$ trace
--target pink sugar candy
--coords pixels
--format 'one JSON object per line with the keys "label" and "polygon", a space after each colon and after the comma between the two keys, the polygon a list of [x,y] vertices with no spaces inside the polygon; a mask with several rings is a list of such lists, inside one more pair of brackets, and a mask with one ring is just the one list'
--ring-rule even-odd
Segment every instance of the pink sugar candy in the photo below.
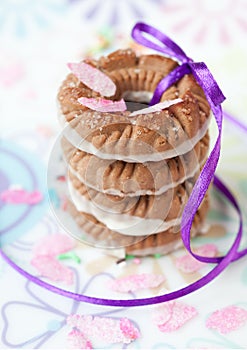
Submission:
{"label": "pink sugar candy", "polygon": [[7,63],[7,65],[0,68],[0,81],[4,87],[10,87],[15,84],[19,81],[24,77],[26,72],[25,71],[24,65],[20,62],[15,62],[11,63]]}
{"label": "pink sugar candy", "polygon": [[206,244],[199,247],[196,249],[196,253],[203,256],[203,255],[209,257],[213,257],[217,255],[218,251],[218,249],[216,245],[212,244]]}
{"label": "pink sugar candy", "polygon": [[206,322],[206,327],[209,328],[215,329],[219,332],[223,334],[226,334],[232,331],[236,330],[242,326],[247,322],[247,310],[244,309],[233,305],[234,306],[229,306],[216,311],[212,313],[209,317]]}
{"label": "pink sugar candy", "polygon": [[140,334],[137,328],[132,324],[128,318],[121,318],[120,321],[120,328],[123,334],[128,338],[132,340],[134,340],[140,337]]}
{"label": "pink sugar candy", "polygon": [[48,235],[43,238],[37,242],[33,249],[33,252],[35,256],[47,255],[51,256],[55,256],[59,254],[64,253],[71,250],[75,247],[75,240],[64,234],[62,234],[56,233],[58,234],[54,234]]}
{"label": "pink sugar candy", "polygon": [[34,191],[30,193],[29,194],[29,195],[27,199],[27,204],[36,204],[40,202],[41,200],[42,202],[43,197],[42,193],[38,191]]}
{"label": "pink sugar candy", "polygon": [[72,270],[71,270],[62,264],[52,256],[36,256],[31,260],[31,264],[36,268],[41,275],[42,276],[47,278],[53,281],[58,281],[66,283],[67,285],[71,285],[73,282],[73,274]]}
{"label": "pink sugar candy", "polygon": [[36,190],[37,191],[28,192],[27,190],[23,189],[11,189],[11,188],[2,192],[0,195],[1,200],[7,203],[14,204],[28,204],[33,205],[38,203],[42,201],[43,197],[42,193]]}
{"label": "pink sugar candy", "polygon": [[134,258],[133,262],[135,263],[133,264],[140,265],[141,263],[141,259],[139,258]]}
{"label": "pink sugar candy", "polygon": [[41,124],[41,126],[40,124],[37,128],[37,130],[43,137],[48,138],[52,136],[53,135],[53,131],[51,127],[50,126]]}
{"label": "pink sugar candy", "polygon": [[77,328],[87,339],[97,339],[102,342],[106,342],[110,344],[121,343],[128,344],[140,336],[138,329],[131,323],[131,321],[125,318],[120,319],[87,315],[70,315],[67,319],[68,326]]}
{"label": "pink sugar candy", "polygon": [[68,67],[77,78],[84,84],[93,90],[99,93],[103,96],[109,97],[114,95],[116,91],[116,86],[112,80],[105,74],[98,69],[93,67],[90,65],[83,62],[79,62],[81,63],[68,63]]}
{"label": "pink sugar candy", "polygon": [[115,101],[99,98],[90,98],[82,97],[78,99],[78,102],[87,107],[93,110],[101,112],[122,112],[126,110],[127,108],[124,100],[122,99],[119,101]]}
{"label": "pink sugar candy", "polygon": [[[180,257],[176,259],[176,266],[177,268],[185,273],[193,273],[200,270],[200,269],[206,265],[206,263],[201,262],[197,260],[191,255],[188,252],[187,254]],[[199,255],[210,257],[213,257],[217,255],[218,251],[217,247],[213,244],[206,244],[196,249],[195,252]]]}
{"label": "pink sugar candy", "polygon": [[150,274],[146,274],[142,273],[144,274],[135,274],[127,276],[111,281],[109,284],[110,289],[111,289],[118,292],[127,292],[134,291],[142,289],[153,288],[157,287],[165,280],[164,276],[160,275]]}
{"label": "pink sugar candy", "polygon": [[197,315],[197,310],[193,307],[187,305],[183,303],[172,301],[163,304],[154,315],[153,318],[154,323],[156,324],[161,332],[171,332],[176,330],[180,328],[191,319]]}
{"label": "pink sugar candy", "polygon": [[85,337],[80,331],[76,330],[72,330],[68,335],[68,341],[70,345],[70,348],[77,349],[84,349],[86,350],[93,349],[91,342],[87,339]]}

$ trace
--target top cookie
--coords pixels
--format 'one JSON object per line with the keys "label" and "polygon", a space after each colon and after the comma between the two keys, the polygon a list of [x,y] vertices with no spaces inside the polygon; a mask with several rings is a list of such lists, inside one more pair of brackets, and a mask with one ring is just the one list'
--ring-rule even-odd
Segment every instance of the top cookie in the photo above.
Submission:
{"label": "top cookie", "polygon": [[[77,101],[79,97],[97,98],[104,97],[83,84],[75,75],[69,74],[59,90],[58,99],[61,112],[64,118],[69,124],[64,131],[65,136],[79,149],[96,155],[100,158],[124,160],[130,162],[156,161],[166,159],[183,154],[191,150],[207,131],[210,113],[210,108],[203,91],[192,75],[186,75],[162,94],[161,101],[180,99],[183,100],[160,111],[146,114],[136,114],[132,116],[130,111],[109,113],[96,112],[84,106]],[[112,79],[116,86],[116,93],[108,99],[115,100],[122,98],[128,101],[149,102],[158,83],[163,78],[179,64],[169,58],[159,55],[143,55],[139,57],[131,50],[127,50],[119,50],[106,57],[102,57],[98,60],[85,60],[86,63],[96,68]]]}

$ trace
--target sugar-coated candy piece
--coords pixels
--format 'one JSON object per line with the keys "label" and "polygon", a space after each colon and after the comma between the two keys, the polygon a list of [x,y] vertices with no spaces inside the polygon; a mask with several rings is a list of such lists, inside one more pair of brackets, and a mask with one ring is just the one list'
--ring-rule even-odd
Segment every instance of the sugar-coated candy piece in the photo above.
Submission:
{"label": "sugar-coated candy piece", "polygon": [[[176,267],[180,270],[185,273],[193,273],[200,270],[200,269],[206,265],[206,263],[201,262],[196,259],[191,255],[187,254],[177,258],[176,261]],[[218,251],[217,246],[213,244],[206,244],[196,249],[195,250],[196,254],[203,256],[211,257],[215,257],[217,255]]]}
{"label": "sugar-coated candy piece", "polygon": [[247,320],[247,310],[244,309],[234,305],[233,305],[225,307],[219,310],[217,310],[210,315],[206,322],[206,327],[212,329],[216,329],[219,333],[226,334],[238,329],[245,324],[246,324]]}
{"label": "sugar-coated candy piece", "polygon": [[108,317],[101,317],[97,316],[87,315],[71,314],[67,319],[67,325],[77,330],[83,334],[86,339],[95,340],[100,340],[102,343],[105,342],[109,344],[120,343],[128,344],[132,341],[140,337],[139,331],[130,320],[126,318],[116,319]]}
{"label": "sugar-coated candy piece", "polygon": [[142,289],[153,288],[158,287],[165,279],[163,275],[160,275],[148,273],[143,273],[141,274],[135,274],[116,279],[110,282],[109,285],[110,289],[111,289],[118,292],[127,292],[134,291]]}
{"label": "sugar-coated candy piece", "polygon": [[171,301],[165,303],[158,307],[158,309],[154,312],[153,316],[153,320],[161,332],[171,332],[176,330],[181,327],[191,319],[197,315],[197,310],[193,307],[180,302]]}
{"label": "sugar-coated candy piece", "polygon": [[87,64],[84,62],[81,62],[77,63],[68,63],[69,68],[76,77],[84,84],[93,90],[99,93],[103,96],[105,96],[109,97],[114,95],[116,91],[116,86],[112,80],[105,74],[98,69],[91,66],[91,65]]}
{"label": "sugar-coated candy piece", "polygon": [[47,255],[51,256],[55,256],[59,254],[67,252],[75,248],[75,240],[68,236],[68,235],[58,233],[54,233],[56,234],[48,235],[42,238],[34,245],[33,252],[35,256]]}
{"label": "sugar-coated candy piece", "polygon": [[10,188],[5,190],[0,194],[0,198],[3,202],[11,204],[26,204],[33,205],[38,203],[43,200],[43,196],[41,192],[37,190],[33,191],[30,192],[24,189],[20,188]]}
{"label": "sugar-coated candy piece", "polygon": [[82,97],[78,99],[78,102],[87,107],[93,110],[100,112],[122,112],[126,110],[127,108],[124,100],[122,99],[119,101],[114,101],[101,98],[90,98]]}
{"label": "sugar-coated candy piece", "polygon": [[31,260],[31,264],[35,267],[40,274],[40,275],[49,279],[52,281],[58,281],[63,282],[68,285],[71,285],[73,282],[73,274],[72,270],[67,267],[59,262],[55,257],[51,256],[47,256],[43,255],[44,256],[36,256]]}

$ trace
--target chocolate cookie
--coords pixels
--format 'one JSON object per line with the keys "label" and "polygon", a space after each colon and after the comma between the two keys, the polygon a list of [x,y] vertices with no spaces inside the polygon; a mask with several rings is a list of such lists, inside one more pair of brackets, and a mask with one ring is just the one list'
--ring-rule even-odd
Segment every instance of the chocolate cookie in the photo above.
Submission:
{"label": "chocolate cookie", "polygon": [[209,136],[208,133],[195,145],[194,149],[180,156],[158,162],[130,163],[122,161],[102,159],[90,154],[77,149],[64,138],[61,141],[63,153],[69,165],[69,170],[82,182],[92,188],[103,193],[121,196],[127,195],[129,196],[150,195],[152,194],[159,195],[183,182],[188,178],[193,177],[200,167],[206,158],[209,146]]}
{"label": "chocolate cookie", "polygon": [[[209,121],[210,109],[203,91],[191,74],[185,76],[162,95],[161,101],[180,99],[181,102],[176,103],[160,111],[152,113],[131,115],[130,111],[110,113],[100,113],[89,109],[78,102],[79,97],[103,97],[78,80],[74,75],[70,74],[62,85],[58,97],[61,112],[69,123],[69,127],[64,130],[65,136],[78,148],[85,152],[95,154],[100,158],[124,160],[132,162],[155,161],[173,157],[187,152],[192,149],[195,145],[206,133]],[[133,51],[129,50],[120,50],[106,57],[96,60],[87,61],[87,63],[95,67],[110,77],[116,85],[116,94],[110,98],[115,100],[125,96],[129,99],[137,93],[144,96],[144,100],[153,93],[159,81],[169,73],[177,64],[174,60],[158,55],[146,55],[137,57]]]}

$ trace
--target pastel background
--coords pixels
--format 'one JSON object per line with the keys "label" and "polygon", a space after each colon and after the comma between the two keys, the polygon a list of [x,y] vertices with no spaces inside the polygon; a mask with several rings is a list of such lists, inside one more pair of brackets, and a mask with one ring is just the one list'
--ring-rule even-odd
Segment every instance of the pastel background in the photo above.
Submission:
{"label": "pastel background", "polygon": [[[159,28],[172,38],[196,61],[205,61],[217,80],[227,98],[223,105],[224,109],[246,124],[247,46],[247,0],[186,0],[0,0],[0,194],[10,188],[19,188],[34,196],[33,191],[37,191],[43,198],[32,199],[35,203],[11,204],[0,198],[0,236],[2,248],[6,254],[24,269],[37,276],[42,272],[33,265],[42,266],[44,272],[48,263],[57,271],[59,262],[60,275],[51,274],[43,279],[62,288],[100,297],[131,298],[161,294],[193,282],[210,270],[211,266],[196,266],[194,274],[184,270],[175,263],[187,253],[182,250],[166,257],[129,260],[124,264],[116,265],[114,258],[107,257],[91,248],[65,238],[66,233],[56,220],[49,206],[46,182],[46,171],[50,151],[60,130],[56,108],[56,96],[59,85],[68,71],[66,65],[67,61],[77,61],[87,55],[100,55],[121,47],[135,46],[130,37],[130,30],[136,21],[142,20]],[[221,276],[203,289],[171,304],[127,309],[102,307],[76,302],[53,294],[27,281],[0,258],[0,348],[38,348],[45,349],[84,348],[81,334],[74,332],[66,318],[72,314],[108,317],[116,321],[126,316],[139,331],[140,336],[130,344],[113,343],[114,333],[111,339],[92,339],[92,347],[115,349],[121,348],[140,349],[216,348],[241,349],[247,348],[247,267],[245,258],[231,265]],[[225,119],[221,160],[217,172],[235,193],[243,209],[245,238],[242,245],[246,244],[247,152],[247,138],[243,131]],[[212,192],[212,208],[208,220],[211,226],[209,235],[195,240],[195,247],[204,247],[210,244],[215,245],[220,253],[226,252],[233,239],[237,226],[236,214],[221,200],[217,193]],[[124,294],[109,289],[109,281],[144,272],[163,276],[165,281],[157,287]],[[45,260],[36,255],[37,243],[50,251],[52,246],[52,235],[61,235],[62,245]],[[50,194],[55,198],[58,208],[63,209],[63,198],[58,197],[54,188],[49,188]]]}

